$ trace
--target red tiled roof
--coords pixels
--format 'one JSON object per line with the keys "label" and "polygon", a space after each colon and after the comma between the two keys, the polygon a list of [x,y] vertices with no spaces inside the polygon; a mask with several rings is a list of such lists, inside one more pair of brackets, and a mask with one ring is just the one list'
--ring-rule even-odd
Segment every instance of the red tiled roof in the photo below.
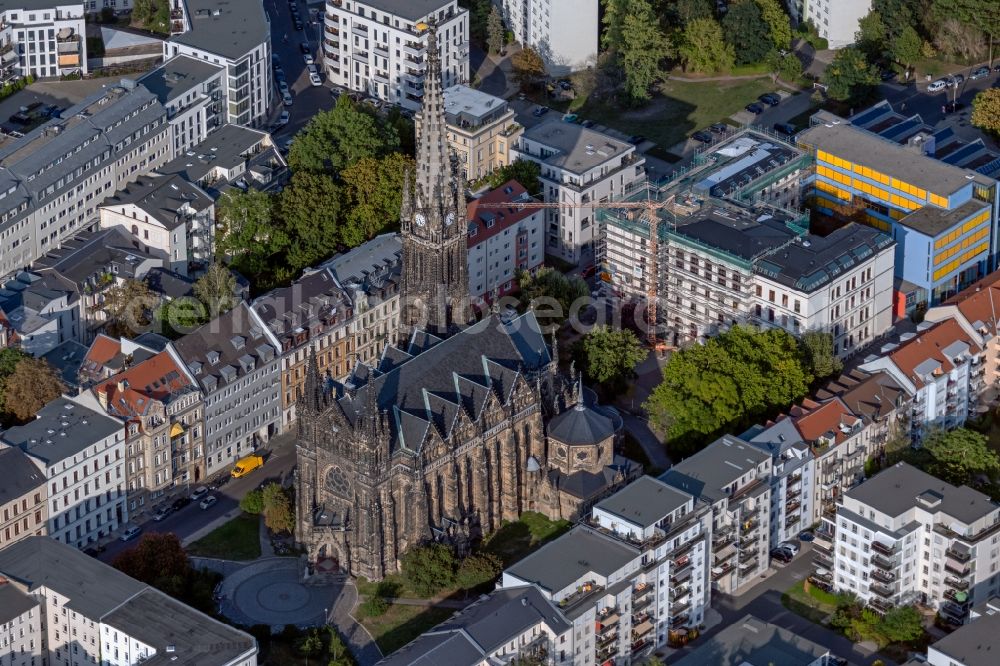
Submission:
{"label": "red tiled roof", "polygon": [[940,373],[950,372],[954,367],[942,350],[955,342],[960,341],[967,343],[973,353],[978,353],[982,348],[965,331],[955,319],[947,319],[924,331],[916,337],[903,343],[900,347],[890,353],[889,357],[903,373],[913,381],[917,387],[922,387],[925,382],[914,372],[918,366],[930,359],[938,360]]}
{"label": "red tiled roof", "polygon": [[1000,270],[992,273],[946,301],[942,305],[955,305],[970,324],[981,322],[993,333],[997,333],[997,325],[1000,318]]}
{"label": "red tiled roof", "polygon": [[[527,192],[526,188],[513,179],[477,199],[467,203],[467,217],[470,232],[474,224],[477,230],[475,236],[468,236],[468,247],[473,247],[481,243],[521,220],[526,219],[541,209],[534,208],[519,208],[513,205],[506,208],[484,208],[480,210],[480,204],[495,204],[513,202],[523,197]],[[497,219],[491,228],[486,223],[487,219]]]}
{"label": "red tiled roof", "polygon": [[95,393],[105,393],[108,398],[109,409],[113,408],[120,416],[135,416],[145,413],[151,400],[164,400],[173,392],[181,390],[192,384],[167,352],[162,352],[102,382],[94,388]]}
{"label": "red tiled roof", "polygon": [[829,433],[833,433],[836,444],[842,442],[847,436],[840,430],[842,425],[851,427],[860,421],[840,398],[835,398],[821,404],[808,399],[804,401],[802,407],[796,406],[791,411],[793,422],[803,439],[808,442],[812,442]]}
{"label": "red tiled roof", "polygon": [[99,365],[104,365],[121,352],[121,345],[118,339],[111,338],[103,334],[99,334],[95,339],[88,351],[83,362],[85,366],[89,360]]}

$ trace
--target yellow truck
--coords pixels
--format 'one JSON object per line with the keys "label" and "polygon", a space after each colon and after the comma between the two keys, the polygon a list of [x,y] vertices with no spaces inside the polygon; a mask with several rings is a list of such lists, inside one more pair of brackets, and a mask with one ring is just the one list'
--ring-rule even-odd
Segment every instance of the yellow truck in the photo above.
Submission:
{"label": "yellow truck", "polygon": [[249,455],[238,460],[232,471],[232,478],[240,478],[248,474],[258,468],[264,466],[264,458],[259,455]]}

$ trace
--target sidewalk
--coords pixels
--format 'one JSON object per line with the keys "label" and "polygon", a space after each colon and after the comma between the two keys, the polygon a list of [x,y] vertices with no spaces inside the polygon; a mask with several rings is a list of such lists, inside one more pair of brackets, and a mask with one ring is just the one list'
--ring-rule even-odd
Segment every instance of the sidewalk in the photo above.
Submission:
{"label": "sidewalk", "polygon": [[182,546],[186,547],[205,536],[211,532],[241,515],[242,511],[238,507],[219,516],[203,527],[193,532],[181,541]]}

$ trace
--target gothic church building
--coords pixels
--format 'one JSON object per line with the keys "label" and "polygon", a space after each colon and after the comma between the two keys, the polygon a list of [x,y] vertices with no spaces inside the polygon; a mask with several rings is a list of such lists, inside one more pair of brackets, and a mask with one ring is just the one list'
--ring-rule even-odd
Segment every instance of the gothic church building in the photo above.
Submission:
{"label": "gothic church building", "polygon": [[611,416],[584,405],[580,390],[557,372],[556,363],[532,312],[517,316],[490,315],[472,324],[468,303],[466,207],[461,176],[447,144],[438,49],[433,27],[428,35],[428,64],[415,176],[406,182],[401,213],[403,264],[400,329],[397,344],[386,347],[376,367],[360,364],[343,384],[321,376],[313,358],[299,407],[296,484],[296,542],[308,548],[310,563],[335,561],[343,572],[376,580],[396,570],[406,549],[434,539],[452,544],[460,550],[529,509],[554,517],[577,518],[591,503],[640,474],[639,465],[615,454],[616,426]]}

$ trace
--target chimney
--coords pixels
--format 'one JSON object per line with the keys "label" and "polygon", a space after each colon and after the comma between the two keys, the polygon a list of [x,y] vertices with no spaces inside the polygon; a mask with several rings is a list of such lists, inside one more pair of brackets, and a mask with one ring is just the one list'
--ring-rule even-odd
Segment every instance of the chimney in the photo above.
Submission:
{"label": "chimney", "polygon": [[108,406],[108,402],[107,387],[103,386],[96,391],[98,400],[103,410],[107,410]]}

